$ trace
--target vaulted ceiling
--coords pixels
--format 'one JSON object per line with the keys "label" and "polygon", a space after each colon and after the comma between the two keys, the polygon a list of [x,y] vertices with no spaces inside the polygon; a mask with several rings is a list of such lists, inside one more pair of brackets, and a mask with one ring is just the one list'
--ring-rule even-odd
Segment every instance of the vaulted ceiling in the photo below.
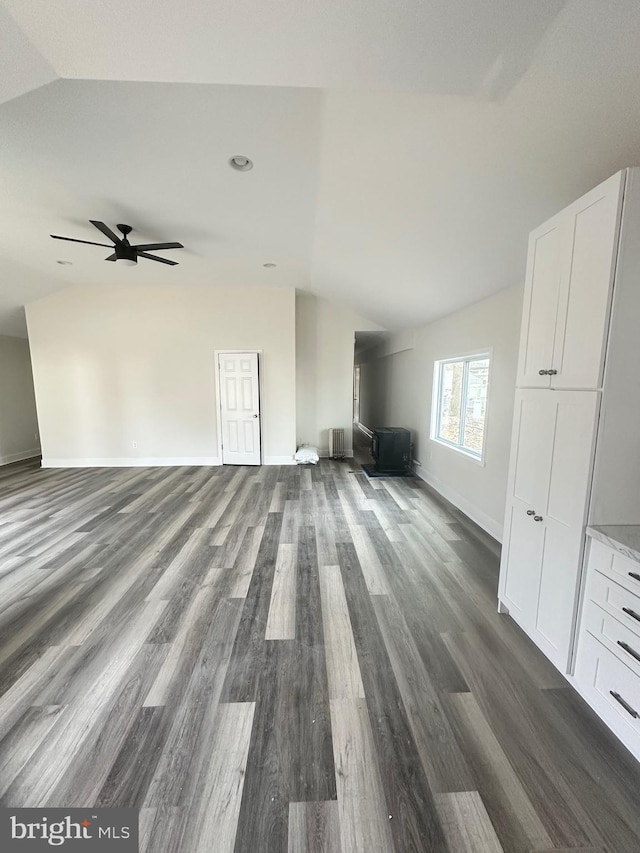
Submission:
{"label": "vaulted ceiling", "polygon": [[[0,334],[25,334],[22,305],[56,289],[78,284],[167,283],[203,286],[257,284],[292,286],[344,301],[388,329],[421,324],[522,280],[529,229],[621,166],[640,164],[640,5],[634,0],[487,0],[404,0],[357,0],[307,3],[291,0],[138,0],[134,3],[121,0],[3,0],[0,21]],[[101,241],[88,219],[131,223],[138,242],[179,240],[187,247],[170,255],[181,263],[175,268],[141,261],[136,269],[103,262],[109,250],[50,240],[50,232]],[[256,164],[251,172],[233,172],[227,161],[234,154],[248,155]]]}

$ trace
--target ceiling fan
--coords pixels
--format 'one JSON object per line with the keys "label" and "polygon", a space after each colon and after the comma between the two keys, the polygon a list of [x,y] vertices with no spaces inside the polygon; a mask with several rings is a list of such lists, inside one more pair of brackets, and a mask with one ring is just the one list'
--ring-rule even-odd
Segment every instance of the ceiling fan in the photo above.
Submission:
{"label": "ceiling fan", "polygon": [[104,222],[91,220],[91,224],[104,234],[108,239],[112,241],[113,245],[100,243],[55,235],[49,235],[55,239],[106,247],[116,250],[104,260],[111,261],[120,261],[127,265],[135,265],[140,257],[170,265],[177,265],[177,262],[147,253],[151,250],[185,248],[180,242],[155,243],[135,245],[129,244],[128,234],[133,230],[131,226],[124,224],[117,224],[117,228],[123,236],[119,238]]}

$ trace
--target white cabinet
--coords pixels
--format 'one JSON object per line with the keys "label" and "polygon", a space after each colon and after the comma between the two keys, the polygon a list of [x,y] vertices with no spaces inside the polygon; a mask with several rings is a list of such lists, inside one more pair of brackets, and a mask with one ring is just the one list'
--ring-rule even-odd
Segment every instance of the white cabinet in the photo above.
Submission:
{"label": "white cabinet", "polygon": [[[631,322],[640,266],[640,240],[633,238],[640,226],[640,169],[627,169],[617,173],[532,232],[529,245],[517,380],[517,390],[499,589],[499,606],[513,617],[562,672],[571,672],[585,536],[592,493],[598,505],[619,506],[599,483],[606,478],[605,468],[625,450],[601,439],[600,406],[611,423],[611,389],[619,384],[608,365],[613,353],[617,373],[627,385],[616,392],[616,400],[628,399],[630,370],[624,358],[640,356],[639,337]],[[622,408],[615,408],[616,422],[625,421]],[[634,479],[636,466],[632,463],[628,479]]]}
{"label": "white cabinet", "polygon": [[640,563],[629,559],[607,544],[592,539],[590,543],[584,606],[578,641],[574,684],[586,700],[633,753],[640,760]]}
{"label": "white cabinet", "polygon": [[[499,589],[499,610],[507,611],[547,656],[566,675],[619,738],[640,758],[640,407],[640,331],[640,168],[620,171],[535,230],[530,236],[517,381],[516,400]],[[592,536],[613,530],[618,538],[613,551],[598,542],[591,542],[585,586],[583,561],[586,523]],[[631,554],[629,541],[638,544]]]}
{"label": "white cabinet", "polygon": [[560,669],[567,670],[575,615],[586,510],[589,490],[599,399],[596,391],[555,391],[521,390],[516,393],[511,465],[509,478],[506,521],[500,581],[500,599],[511,615]]}
{"label": "white cabinet", "polygon": [[596,389],[601,387],[608,325],[610,298],[616,265],[618,240],[625,176],[624,170],[613,176],[534,231],[530,235],[517,383],[519,387],[573,389]]}

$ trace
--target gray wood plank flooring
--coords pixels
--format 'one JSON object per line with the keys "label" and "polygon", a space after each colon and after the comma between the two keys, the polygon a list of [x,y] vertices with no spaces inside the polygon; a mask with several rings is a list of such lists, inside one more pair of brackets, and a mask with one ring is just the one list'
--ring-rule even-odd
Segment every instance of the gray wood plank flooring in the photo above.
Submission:
{"label": "gray wood plank flooring", "polygon": [[509,618],[496,612],[498,558],[495,545],[417,479],[367,479],[357,463],[323,460],[316,467],[41,470],[34,461],[0,467],[0,806],[128,806],[140,809],[141,853],[526,853],[558,851],[640,852],[640,767]]}

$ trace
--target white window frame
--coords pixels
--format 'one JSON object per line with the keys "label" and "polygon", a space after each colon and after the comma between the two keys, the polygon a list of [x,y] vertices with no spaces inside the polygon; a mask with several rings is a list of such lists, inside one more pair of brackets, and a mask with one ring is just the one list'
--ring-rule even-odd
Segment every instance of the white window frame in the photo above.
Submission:
{"label": "white window frame", "polygon": [[[434,361],[433,384],[430,439],[434,442],[457,452],[480,465],[484,465],[487,437],[491,379],[491,367],[493,359],[492,347]],[[489,364],[489,374],[487,386],[487,398],[485,412],[482,453],[477,453],[465,447],[459,443],[452,442],[439,436],[439,431],[441,416],[441,387],[443,366],[447,364],[462,362],[464,366],[463,371],[462,406],[459,436],[464,436],[468,382],[468,363],[488,358]]]}

